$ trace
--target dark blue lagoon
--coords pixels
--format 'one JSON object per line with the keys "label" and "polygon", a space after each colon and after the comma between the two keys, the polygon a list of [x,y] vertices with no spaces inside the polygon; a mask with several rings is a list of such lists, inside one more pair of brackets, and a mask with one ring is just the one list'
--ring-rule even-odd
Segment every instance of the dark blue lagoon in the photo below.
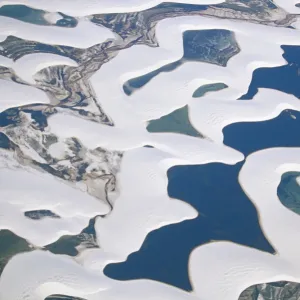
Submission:
{"label": "dark blue lagoon", "polygon": [[168,173],[169,182],[168,191],[171,197],[180,199],[191,204],[199,212],[199,216],[195,219],[167,226],[150,233],[139,251],[130,255],[125,263],[108,265],[105,270],[105,274],[114,278],[124,280],[140,278],[149,278],[168,283],[186,290],[191,290],[187,269],[189,256],[194,247],[216,240],[230,240],[242,244],[273,252],[273,250],[260,229],[256,210],[243,192],[237,180],[238,173],[243,163],[233,166],[217,163],[195,166],[177,166],[170,169]]}
{"label": "dark blue lagoon", "polygon": [[74,27],[78,24],[76,18],[66,15],[62,13],[58,13],[58,16],[60,16],[60,20],[54,21],[56,20],[50,21],[45,16],[47,12],[43,10],[37,9],[24,5],[3,5],[0,9],[0,16],[8,17],[22,21],[38,25],[54,25],[64,27]]}
{"label": "dark blue lagoon", "polygon": [[224,137],[224,142],[225,144],[238,150],[245,154],[246,156],[253,152],[263,149],[274,147],[300,147],[300,137],[298,133],[300,129],[300,113],[292,110],[284,110],[277,118],[261,122],[243,122],[229,125],[223,129]]}
{"label": "dark blue lagoon", "polygon": [[[158,280],[187,290],[191,289],[187,270],[189,253],[197,246],[216,240],[227,240],[273,253],[273,249],[264,236],[260,228],[257,211],[242,190],[237,180],[239,171],[243,164],[242,162],[233,166],[217,163],[194,166],[177,166],[170,169],[168,173],[169,184],[168,189],[170,197],[177,198],[189,203],[199,212],[199,218],[167,226],[150,233],[139,251],[130,255],[125,263],[107,265],[105,271],[106,275],[117,279],[124,280],[140,278],[148,278]],[[225,144],[235,148],[247,155],[257,150],[280,146],[300,146],[300,138],[295,134],[300,128],[300,113],[296,112],[285,111],[277,118],[269,121],[232,124],[224,129],[225,137]],[[291,117],[292,112],[296,119]]]}
{"label": "dark blue lagoon", "polygon": [[3,16],[12,18],[20,20],[26,22],[33,23],[39,25],[46,25],[48,24],[44,17],[45,12],[42,10],[36,9],[23,5],[5,5],[0,8],[0,16]]}
{"label": "dark blue lagoon", "polygon": [[[233,166],[217,163],[194,166],[177,166],[170,169],[168,173],[169,184],[168,189],[170,197],[180,199],[192,205],[199,213],[198,218],[167,226],[152,232],[148,235],[140,250],[130,255],[125,263],[111,264],[105,268],[105,274],[115,279],[124,280],[143,278],[158,280],[186,290],[192,290],[188,276],[188,259],[191,252],[197,246],[216,240],[227,240],[273,253],[273,248],[264,236],[259,225],[259,216],[254,206],[241,189],[237,179],[243,161]],[[232,124],[223,129],[225,144],[242,152],[245,156],[262,149],[273,147],[300,147],[300,112],[286,110],[273,120],[258,122],[246,122]],[[297,83],[299,79],[296,70],[297,53],[300,54],[300,47],[283,47],[285,51],[285,57],[291,64],[277,68],[259,69],[254,73],[248,94],[244,99],[250,99],[259,87],[277,88],[283,91],[298,96]],[[285,80],[279,84],[280,76],[288,75],[291,80]],[[280,185],[284,186],[285,182]]]}
{"label": "dark blue lagoon", "polygon": [[278,90],[282,91],[286,93],[295,95],[296,97],[300,97],[300,46],[283,46],[281,47],[284,51],[283,57],[288,63],[285,65],[273,68],[259,68],[254,71],[252,81],[249,87],[248,93],[241,97],[241,99],[251,99],[258,92],[258,88],[269,88]]}
{"label": "dark blue lagoon", "polygon": [[[231,31],[218,29],[211,29],[209,30],[197,30],[185,31],[183,34],[184,55],[181,59],[163,66],[149,73],[129,80],[123,85],[123,90],[127,95],[131,95],[134,91],[143,87],[144,86],[155,77],[161,73],[174,71],[188,61],[203,62],[214,64],[225,67],[229,59],[235,55],[240,51],[234,35]],[[224,84],[215,84],[202,87],[199,91],[195,91],[194,97],[198,97],[208,91],[213,90],[218,90],[224,88]]]}
{"label": "dark blue lagoon", "polygon": [[300,183],[299,185],[300,172],[295,172],[291,171],[293,172],[288,172],[282,175],[282,178],[277,190],[278,196],[283,205],[295,213],[300,215]]}

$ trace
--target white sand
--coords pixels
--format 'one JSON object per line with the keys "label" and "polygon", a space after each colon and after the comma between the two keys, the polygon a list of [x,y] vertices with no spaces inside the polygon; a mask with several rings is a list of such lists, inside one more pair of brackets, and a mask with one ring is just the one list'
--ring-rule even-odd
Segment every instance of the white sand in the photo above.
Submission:
{"label": "white sand", "polygon": [[286,94],[279,91],[268,89],[260,89],[257,95],[250,101],[235,101],[223,99],[200,99],[193,102],[189,105],[191,123],[205,135],[217,142],[223,142],[223,135],[222,131],[224,127],[230,124],[238,122],[251,122],[267,120],[277,117],[284,109],[291,109],[300,111],[300,102],[295,96]]}
{"label": "white sand", "polygon": [[[0,6],[16,4],[23,4],[32,7],[52,12],[62,12],[68,15],[75,16],[83,16],[92,14],[132,12],[144,10],[156,6],[164,1],[158,0],[131,0],[125,2],[121,0],[63,0],[65,1],[57,0],[48,1],[46,0],[2,0]],[[275,0],[274,3],[281,7],[290,13],[299,13],[299,9],[295,5],[300,0]],[[205,5],[222,3],[222,0],[174,0],[173,3],[199,4]]]}
{"label": "white sand", "polygon": [[[234,100],[246,93],[254,70],[259,67],[271,67],[286,64],[282,56],[281,44],[298,45],[298,31],[284,28],[275,28],[235,21],[225,20],[218,20],[202,17],[177,17],[179,18],[166,19],[158,23],[156,30],[156,34],[160,47],[154,48],[140,45],[121,51],[117,57],[102,67],[91,79],[95,91],[105,111],[114,120],[116,127],[129,129],[145,127],[145,122],[150,119],[157,118],[187,104],[193,105],[198,101],[201,107],[203,99],[216,97],[221,100]],[[182,37],[182,32],[186,30],[214,29],[215,28],[234,30],[242,51],[230,60],[226,68],[204,63],[187,63],[172,72],[159,74],[141,89],[136,91],[131,97],[124,94],[122,86],[127,80],[140,76],[181,58],[183,54]],[[213,82],[225,82],[230,88],[216,93],[210,93],[205,97],[197,100],[192,98],[192,94],[199,85]],[[207,128],[196,128],[201,131]],[[252,119],[257,121],[256,115]],[[270,106],[269,111],[274,110]]]}
{"label": "white sand", "polygon": [[63,17],[61,14],[54,12],[48,12],[46,13],[45,13],[43,17],[44,17],[45,20],[51,24],[55,24],[54,25],[60,20],[64,18]]}
{"label": "white sand", "polygon": [[291,261],[287,261],[277,256],[232,243],[228,242],[215,242],[201,246],[195,249],[190,256],[189,267],[189,272],[193,287],[199,299],[207,300],[212,299],[237,300],[242,291],[251,286],[251,285],[284,280],[296,282],[300,282],[300,278],[299,265]]}
{"label": "white sand", "polygon": [[28,54],[22,57],[15,61],[2,56],[0,58],[0,65],[8,68],[12,68],[15,71],[16,75],[26,82],[34,85],[35,83],[33,76],[38,72],[45,68],[58,65],[62,65],[73,66],[75,67],[79,65],[73,60],[67,57],[61,56],[56,54],[48,53],[31,53],[33,54]]}
{"label": "white sand", "polygon": [[46,94],[42,91],[36,88],[29,86],[5,80],[0,80],[0,88],[1,92],[0,99],[0,112],[12,107],[16,107],[29,104],[36,103],[49,103],[49,100]]}
{"label": "white sand", "polygon": [[[56,255],[42,251],[33,251],[35,252],[17,255],[10,261],[8,266],[3,273],[0,280],[0,299],[39,300],[44,299],[55,291],[54,293],[72,295],[82,297],[87,294],[94,293],[110,286],[107,280],[102,275],[102,278],[81,267],[70,258],[66,256]],[[23,275],[26,271],[26,276]]]}
{"label": "white sand", "polygon": [[[188,204],[182,201],[174,199],[170,199],[167,192],[167,186],[168,182],[166,174],[168,169],[174,165],[189,164],[202,164],[211,161],[221,161],[225,163],[234,163],[243,158],[229,149],[227,154],[225,147],[216,147],[212,144],[205,145],[205,140],[202,144],[198,144],[197,152],[193,153],[191,152],[183,158],[152,148],[142,148],[136,149],[126,152],[121,167],[121,172],[119,178],[121,193],[115,204],[113,211],[109,216],[103,219],[97,219],[96,224],[96,230],[98,238],[98,244],[104,251],[110,253],[115,256],[119,256],[119,260],[125,260],[129,254],[139,249],[148,233],[163,226],[170,224],[197,217],[198,213]],[[221,154],[218,158],[218,152],[223,154],[221,159]]]}
{"label": "white sand", "polygon": [[[25,238],[31,243],[38,246],[43,246],[52,243],[63,235],[71,234],[77,234],[88,225],[90,218],[99,215],[103,215],[109,213],[109,208],[107,204],[67,185],[63,182],[47,174],[40,174],[36,172],[30,172],[19,169],[14,170],[4,169],[0,169],[0,187],[1,191],[0,208],[1,212],[0,219],[0,229],[8,229],[20,236]],[[34,210],[46,210],[50,210],[60,216],[60,219],[48,218],[43,218],[39,220],[33,220],[24,216],[24,212]]]}
{"label": "white sand", "polygon": [[284,9],[288,12],[292,14],[299,14],[300,12],[300,8],[295,6],[296,4],[300,3],[299,0],[275,0],[274,2],[279,6]]}
{"label": "white sand", "polygon": [[[132,12],[144,10],[158,5],[164,1],[158,0],[129,0],[127,1],[119,0],[53,0],[49,1],[45,0],[1,0],[0,6],[16,4],[23,4],[32,7],[48,11],[53,12],[59,11],[72,16],[84,16],[93,14],[108,13],[113,13]],[[215,4],[222,3],[222,0],[174,0],[173,3],[201,4],[205,5],[210,4]]]}
{"label": "white sand", "polygon": [[282,174],[289,171],[300,171],[300,148],[274,148],[256,152],[247,157],[246,162],[239,173],[239,181],[244,191],[259,211],[260,223],[265,234],[277,252],[276,256],[253,249],[227,242],[217,242],[198,247],[192,254],[190,258],[190,273],[195,291],[201,299],[237,299],[241,292],[248,287],[254,284],[284,280],[296,282],[300,282],[300,261],[299,257],[300,245],[299,236],[300,216],[283,206],[277,195],[277,188],[280,182]]}

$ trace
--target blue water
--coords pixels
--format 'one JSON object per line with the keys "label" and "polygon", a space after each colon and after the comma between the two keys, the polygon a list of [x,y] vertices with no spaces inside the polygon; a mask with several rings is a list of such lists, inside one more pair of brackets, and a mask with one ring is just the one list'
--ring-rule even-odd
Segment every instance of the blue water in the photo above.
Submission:
{"label": "blue water", "polygon": [[281,47],[284,51],[283,57],[287,61],[287,65],[282,66],[274,68],[260,68],[254,71],[252,81],[249,87],[248,93],[241,97],[241,99],[251,99],[257,92],[259,88],[269,88],[278,90],[282,91],[286,93],[295,95],[296,97],[300,97],[300,68],[299,70],[300,62],[300,46],[283,46]]}
{"label": "blue water", "polygon": [[[198,218],[166,226],[150,233],[144,242],[140,250],[130,255],[126,262],[108,265],[105,269],[105,274],[115,279],[124,280],[143,278],[158,280],[186,290],[191,290],[187,268],[189,255],[193,248],[213,240],[227,240],[257,248],[272,253],[273,249],[264,236],[259,226],[257,211],[242,190],[237,180],[238,173],[244,162],[241,162],[233,166],[217,163],[194,166],[177,166],[170,169],[168,173],[169,184],[168,189],[170,197],[177,198],[189,203],[200,213]],[[262,149],[281,146],[292,147],[300,147],[300,113],[292,111],[284,111],[276,119],[260,122],[248,122],[232,124],[224,128],[225,144],[238,150],[247,155],[255,151]],[[255,71],[247,94],[242,99],[250,99],[256,92],[259,87],[275,88],[279,90],[299,96],[300,90],[298,71],[298,64],[300,60],[300,47],[284,47],[285,52],[284,56],[290,65],[276,68],[263,68]],[[292,113],[297,119],[291,118]]]}
{"label": "blue water", "polygon": [[[183,43],[184,51],[183,56],[180,60],[170,63],[144,75],[128,80],[123,86],[123,90],[127,95],[131,95],[136,90],[141,88],[150,82],[155,77],[161,73],[173,71],[184,64],[187,61],[200,61],[219,65],[225,67],[230,58],[238,53],[239,49],[234,37],[230,31],[219,29],[211,29],[207,30],[195,30],[185,31],[183,34]],[[232,47],[227,47],[229,43]]]}
{"label": "blue water", "polygon": [[186,290],[191,290],[191,286],[188,278],[187,267],[190,252],[197,246],[213,240],[229,240],[272,252],[272,248],[265,239],[259,227],[256,210],[241,189],[237,179],[242,163],[233,166],[217,163],[212,163],[199,166],[180,166],[171,168],[168,173],[169,182],[168,191],[171,197],[178,198],[191,204],[199,213],[199,217],[193,220],[185,221],[181,223],[167,226],[150,233],[139,251],[130,255],[126,262],[119,264],[111,264],[106,267],[105,272],[110,277],[123,280],[141,278],[149,278],[168,283]]}
{"label": "blue water", "polygon": [[[225,144],[238,150],[247,155],[251,153],[262,149],[274,147],[300,147],[300,113],[295,111],[285,110],[276,118],[271,120],[260,122],[248,122],[232,124],[224,128],[223,132],[225,137],[224,142]],[[291,114],[295,116],[297,119],[292,119]]]}
{"label": "blue water", "polygon": [[300,172],[291,171],[284,174],[282,176],[280,184],[278,186],[277,193],[280,200],[282,204],[295,213],[299,215],[300,215],[300,187],[298,181],[297,183],[297,179],[300,175]]}
{"label": "blue water", "polygon": [[[25,5],[5,5],[1,7],[0,8],[0,16],[3,16],[13,18],[21,21],[30,23],[38,25],[49,25],[48,21],[44,18],[45,11],[37,9],[32,8]],[[78,22],[77,22],[76,18],[60,13],[62,17],[62,19],[57,21],[55,25],[57,26],[64,27],[76,27]]]}

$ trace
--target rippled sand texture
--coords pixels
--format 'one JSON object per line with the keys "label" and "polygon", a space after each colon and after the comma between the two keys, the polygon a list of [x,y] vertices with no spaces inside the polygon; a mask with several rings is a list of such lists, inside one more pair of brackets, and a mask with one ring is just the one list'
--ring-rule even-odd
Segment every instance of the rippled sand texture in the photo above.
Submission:
{"label": "rippled sand texture", "polygon": [[[254,69],[285,65],[281,45],[300,45],[297,15],[300,11],[295,0],[257,1],[184,0],[172,4],[143,0],[1,0],[0,6],[23,5],[38,10],[44,21],[43,26],[15,16],[0,16],[0,229],[6,239],[18,239],[14,248],[3,254],[4,268],[0,278],[0,300],[42,300],[51,295],[69,296],[90,300],[103,299],[169,299],[234,300],[251,285],[275,281],[300,282],[299,237],[300,217],[281,204],[276,191],[284,173],[300,171],[300,148],[270,148],[253,153],[246,157],[240,152],[223,144],[223,128],[231,123],[271,120],[287,109],[300,110],[300,102],[296,97],[276,90],[261,88],[252,100],[237,100],[247,92]],[[174,165],[201,165],[215,162],[232,165],[245,160],[238,179],[244,192],[257,209],[262,230],[276,252],[274,255],[227,241],[212,242],[195,248],[190,255],[188,269],[193,291],[188,292],[158,281],[146,280],[116,281],[104,275],[103,270],[108,263],[125,261],[131,253],[138,251],[149,233],[164,226],[196,218],[199,212],[187,202],[169,198],[167,172]],[[75,254],[58,250],[63,239],[73,243]],[[148,79],[131,93],[125,92],[131,81]],[[189,35],[189,50],[184,47],[184,38]],[[206,91],[197,96],[200,86]],[[209,88],[221,84],[222,88]]]}

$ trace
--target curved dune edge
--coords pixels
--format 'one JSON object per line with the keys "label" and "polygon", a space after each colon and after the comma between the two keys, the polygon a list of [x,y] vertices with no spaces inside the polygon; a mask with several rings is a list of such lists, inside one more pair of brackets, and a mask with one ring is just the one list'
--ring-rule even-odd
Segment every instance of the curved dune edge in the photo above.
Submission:
{"label": "curved dune edge", "polygon": [[245,289],[241,294],[239,298],[239,300],[244,300],[251,299],[248,297],[255,297],[259,299],[259,297],[265,298],[269,296],[267,295],[271,295],[277,300],[288,297],[292,298],[297,296],[299,293],[300,284],[296,282],[286,281],[276,281],[274,282],[268,282],[251,286]]}
{"label": "curved dune edge", "polygon": [[192,252],[189,263],[191,279],[196,293],[203,299],[215,298],[224,299],[237,299],[244,289],[254,284],[282,280],[300,282],[300,262],[298,253],[300,249],[299,232],[300,218],[295,214],[282,205],[277,195],[277,188],[280,182],[282,174],[288,171],[300,171],[300,148],[272,148],[256,152],[247,157],[246,161],[239,174],[239,181],[244,191],[257,208],[260,215],[260,222],[266,236],[278,252],[276,256],[253,249],[227,242],[218,242],[205,245],[197,248]]}
{"label": "curved dune edge", "polygon": [[250,101],[236,101],[213,99],[202,99],[202,101],[192,103],[190,106],[190,116],[191,122],[196,128],[201,129],[203,134],[209,137],[216,142],[223,142],[223,128],[230,124],[240,122],[250,122],[267,120],[275,118],[285,109],[291,109],[300,111],[300,104],[299,99],[292,95],[289,95],[279,91],[268,89],[259,89],[258,94]]}
{"label": "curved dune edge", "polygon": [[[82,192],[71,187],[49,175],[32,172],[20,169],[11,170],[1,168],[0,173],[1,180],[0,183],[1,193],[0,208],[1,212],[0,219],[0,229],[8,229],[27,240],[34,245],[39,246],[43,246],[54,242],[63,235],[72,235],[80,233],[82,229],[88,225],[90,219],[98,215],[103,215],[108,213],[109,209],[108,205]],[[47,208],[61,217],[59,219],[49,218],[44,218],[37,221],[27,218],[23,213],[31,210],[42,210]]]}
{"label": "curved dune edge", "polygon": [[0,104],[0,112],[10,108],[34,103],[36,100],[36,103],[49,103],[49,99],[47,95],[43,91],[31,86],[16,83],[12,81],[0,80],[1,97]]}
{"label": "curved dune edge", "polygon": [[[0,281],[0,292],[12,299],[19,299],[20,295],[31,296],[27,299],[41,299],[46,296],[55,293],[77,296],[90,300],[102,298],[117,299],[139,298],[146,293],[148,298],[157,297],[183,299],[187,298],[208,299],[214,297],[227,300],[237,299],[242,291],[251,285],[266,282],[283,280],[300,282],[299,259],[296,253],[299,253],[298,228],[299,218],[291,218],[294,214],[281,205],[276,195],[277,186],[283,173],[289,170],[300,169],[300,150],[296,148],[275,148],[256,152],[248,157],[245,164],[240,173],[239,179],[244,190],[261,213],[261,224],[266,234],[270,238],[278,252],[276,256],[229,242],[214,242],[196,248],[190,256],[189,271],[194,290],[191,294],[165,284],[149,280],[136,280],[124,282],[116,281],[103,276],[102,269],[109,262],[117,261],[119,257],[114,256],[102,249],[88,250],[76,258],[77,264],[70,258],[39,251],[14,256],[5,269]],[[25,278],[18,270],[20,265],[24,266],[39,262],[39,260],[43,261],[43,268],[37,269]],[[263,190],[263,198],[257,191],[255,183]],[[281,216],[275,227],[274,220],[277,215]],[[262,178],[255,176],[257,172],[262,172]],[[16,280],[11,287],[13,281],[12,276]],[[285,233],[284,238],[281,232]],[[125,243],[121,244],[126,247]]]}
{"label": "curved dune edge", "polygon": [[[254,154],[247,157],[246,162],[239,175],[239,181],[245,192],[252,201],[259,211],[261,219],[261,224],[264,229],[267,236],[279,254],[281,256],[292,261],[298,261],[300,245],[299,237],[299,232],[296,227],[300,224],[299,216],[284,206],[280,201],[277,195],[277,188],[281,180],[281,176],[288,171],[300,171],[300,162],[299,158],[300,148],[275,148],[259,151]],[[274,219],[278,224],[274,227]],[[255,176],[255,174],[260,174],[260,176]]]}
{"label": "curved dune edge", "polygon": [[[232,164],[244,159],[242,154],[223,145],[220,132],[225,125],[245,119],[255,121],[273,117],[284,108],[298,108],[295,98],[276,91],[260,90],[258,96],[264,96],[262,100],[257,99],[247,102],[239,102],[235,100],[248,86],[253,70],[261,65],[276,66],[284,63],[280,44],[298,45],[298,31],[280,28],[268,28],[258,25],[196,17],[184,17],[161,21],[156,28],[160,48],[151,48],[136,46],[122,52],[113,60],[102,67],[91,79],[98,98],[116,122],[116,127],[108,127],[59,113],[49,118],[49,130],[61,137],[77,136],[88,148],[101,147],[126,151],[120,174],[120,195],[111,214],[103,219],[97,218],[96,229],[100,250],[83,252],[76,262],[70,258],[39,251],[17,255],[6,266],[0,280],[0,298],[15,300],[23,299],[40,300],[53,293],[68,294],[88,299],[111,298],[138,299],[142,297],[172,299],[176,298],[223,299],[236,299],[245,287],[260,282],[282,280],[299,281],[299,267],[296,255],[299,250],[295,229],[298,221],[287,214],[285,208],[276,204],[275,192],[282,173],[298,167],[299,149],[273,149],[260,151],[249,156],[239,178],[245,192],[257,207],[261,217],[261,223],[266,234],[278,252],[278,257],[227,242],[212,243],[195,249],[190,258],[190,273],[195,292],[191,294],[158,282],[143,280],[120,282],[105,277],[102,273],[103,267],[109,262],[124,260],[132,252],[138,250],[146,236],[151,231],[165,225],[195,218],[198,214],[190,205],[168,197],[166,172],[172,165],[187,164],[201,164],[215,161]],[[235,31],[242,50],[231,62],[228,70],[202,64],[205,75],[192,73],[188,64],[168,76],[160,75],[130,98],[123,94],[122,85],[129,78],[135,77],[182,56],[182,33],[185,29],[223,28]],[[166,133],[150,134],[145,130],[146,122],[150,117],[162,115],[188,103],[191,112],[201,108],[203,102],[208,108],[202,113],[213,123],[198,124],[199,130],[204,129],[211,140]],[[210,95],[199,100],[191,99],[195,84],[226,80],[227,76],[229,89],[215,94],[215,100]],[[62,197],[72,191],[47,179],[45,185],[47,189],[51,188],[62,200],[78,219],[85,215],[70,205],[71,197]],[[35,209],[42,204],[55,212],[67,215],[67,210],[55,206],[52,199],[45,195],[45,200],[38,199],[29,209]],[[22,206],[15,210],[5,202],[4,208],[7,213],[4,218],[23,210],[24,203],[16,203],[14,199],[10,199],[12,206]],[[38,245],[43,245],[51,238],[43,233],[28,238]],[[146,91],[162,103],[161,108],[151,107]],[[19,170],[13,175],[20,176],[20,183],[29,178],[33,184],[35,179]],[[279,229],[274,224],[274,215],[288,220]],[[12,188],[4,181],[3,189],[7,189],[7,197],[13,197]],[[29,270],[32,265],[39,266],[25,276],[19,269]],[[250,117],[248,111],[262,109],[261,114]],[[206,104],[206,100],[219,101],[217,108]],[[240,75],[237,61],[242,64],[245,77]],[[233,107],[232,112],[241,113],[241,118],[236,118],[227,107]],[[98,208],[97,214],[103,213],[107,207]],[[35,185],[25,192],[31,193],[37,189]],[[65,234],[61,228],[52,234]],[[64,230],[71,230],[69,224],[64,224]],[[91,215],[88,204],[86,215]],[[147,144],[156,148],[143,148]],[[177,88],[173,94],[174,80]],[[75,197],[80,198],[79,194],[73,191]],[[255,35],[251,43],[246,41]]]}
{"label": "curved dune edge", "polygon": [[68,28],[55,26],[41,26],[16,20],[8,17],[0,16],[0,41],[4,41],[9,35],[12,35],[27,40],[29,40],[47,44],[69,46],[79,48],[87,48],[99,43],[101,43],[108,39],[112,39],[116,36],[108,29],[94,24],[87,19],[80,19],[76,27],[72,28]]}
{"label": "curved dune edge", "polygon": [[[160,0],[152,0],[148,1],[134,0],[128,1],[116,0],[112,2],[107,0],[88,0],[88,6],[86,1],[82,0],[78,0],[74,1],[70,0],[66,0],[62,1],[58,0],[53,0],[50,2],[46,0],[3,0],[0,5],[0,6],[17,4],[21,4],[40,9],[52,12],[58,11],[73,16],[83,16],[91,14],[110,13],[114,13],[135,12],[151,8],[164,2]],[[299,13],[299,9],[295,6],[298,2],[298,0],[275,0],[275,5],[276,4],[290,13]],[[176,0],[172,3],[180,3],[204,5],[217,4],[225,2],[221,0]]]}
{"label": "curved dune edge", "polygon": [[[114,0],[113,2],[108,0],[66,0],[62,1],[58,0],[53,0],[49,2],[45,0],[3,0],[0,5],[0,7],[6,5],[21,4],[40,9],[48,11],[53,12],[59,11],[71,16],[84,16],[93,14],[112,13],[120,13],[133,12],[145,10],[163,3],[163,1],[159,0],[131,0],[125,2],[121,0]],[[201,4],[205,5],[214,4],[218,4],[224,2],[221,0],[176,0],[172,3]]]}
{"label": "curved dune edge", "polygon": [[275,0],[274,2],[279,6],[284,9],[288,12],[291,13],[299,14],[299,10],[300,11],[299,7],[296,7],[296,4],[299,4],[299,0],[287,0],[289,1],[283,0]]}
{"label": "curved dune edge", "polygon": [[[272,67],[287,64],[282,55],[281,44],[298,45],[298,31],[285,28],[275,28],[235,21],[225,20],[217,20],[200,16],[201,17],[181,17],[163,20],[156,25],[156,36],[160,47],[152,48],[141,45],[122,50],[116,58],[106,64],[92,76],[91,81],[103,108],[112,118],[117,128],[132,130],[139,128],[145,128],[146,121],[158,118],[188,104],[190,108],[191,123],[195,128],[208,137],[219,142],[222,141],[222,129],[226,124],[236,120],[230,119],[229,106],[240,106],[241,111],[251,106],[244,101],[238,104],[235,100],[246,93],[251,80],[253,71],[260,67]],[[226,68],[206,63],[194,62],[186,63],[169,73],[162,73],[153,78],[150,82],[130,96],[124,94],[122,87],[127,80],[141,76],[164,65],[178,60],[183,56],[182,33],[186,30],[200,30],[202,29],[226,29],[234,32],[238,43],[241,49],[240,53],[230,59]],[[270,100],[275,97],[279,99],[283,93],[275,91],[265,91],[259,103],[265,110],[260,116],[252,116],[253,121],[268,119],[276,116],[277,111],[284,109],[275,99],[275,106]],[[227,89],[206,95],[197,100],[191,96],[200,85],[221,82],[228,85]],[[221,111],[211,111],[216,108],[213,104],[214,98],[224,102],[225,109]],[[286,107],[292,107],[298,110],[294,97],[286,95]],[[194,116],[200,111],[205,120],[209,119],[210,125]],[[211,101],[213,108],[206,107]],[[124,114],[130,116],[130,118],[124,118]]]}
{"label": "curved dune edge", "polygon": [[28,54],[22,57],[15,61],[5,58],[0,60],[0,65],[8,68],[12,68],[18,77],[19,77],[26,82],[34,85],[35,83],[33,76],[38,72],[45,68],[58,65],[78,66],[78,64],[73,60],[67,57],[55,54],[47,53],[35,53],[31,54]]}
{"label": "curved dune edge", "polygon": [[[243,159],[243,155],[237,151],[226,146],[213,143],[205,139],[200,139],[182,135],[169,133],[150,134],[146,131],[135,135],[135,131],[128,131],[82,120],[68,115],[57,114],[49,118],[49,126],[52,132],[63,137],[76,135],[84,145],[90,148],[102,147],[125,151],[121,166],[121,170],[118,178],[120,186],[120,194],[111,213],[104,218],[98,218],[95,227],[98,234],[98,244],[105,252],[110,253],[120,261],[126,259],[129,254],[139,249],[148,233],[153,230],[165,225],[179,222],[188,219],[194,218],[198,215],[193,208],[181,201],[170,199],[167,192],[167,178],[166,173],[169,168],[175,165],[200,164],[212,162],[221,162],[229,164],[234,164]],[[142,145],[151,145],[156,148],[146,148]],[[65,121],[71,126],[62,126]]]}
{"label": "curved dune edge", "polygon": [[[218,161],[225,163],[232,164],[236,163],[240,157],[231,151],[227,151],[222,147],[206,146],[204,143],[197,146],[203,151],[197,151],[194,158],[191,152],[185,157],[165,152],[155,148],[140,148],[131,150],[125,153],[122,163],[119,179],[120,185],[120,195],[116,202],[113,210],[110,215],[103,219],[98,218],[95,226],[98,244],[106,253],[110,253],[114,257],[118,257],[118,261],[125,260],[129,254],[138,250],[141,246],[148,233],[163,226],[180,222],[184,220],[196,218],[199,213],[188,204],[182,201],[175,199],[170,199],[167,192],[167,170],[174,165],[201,164],[209,162]],[[218,157],[218,153],[222,154]]]}

